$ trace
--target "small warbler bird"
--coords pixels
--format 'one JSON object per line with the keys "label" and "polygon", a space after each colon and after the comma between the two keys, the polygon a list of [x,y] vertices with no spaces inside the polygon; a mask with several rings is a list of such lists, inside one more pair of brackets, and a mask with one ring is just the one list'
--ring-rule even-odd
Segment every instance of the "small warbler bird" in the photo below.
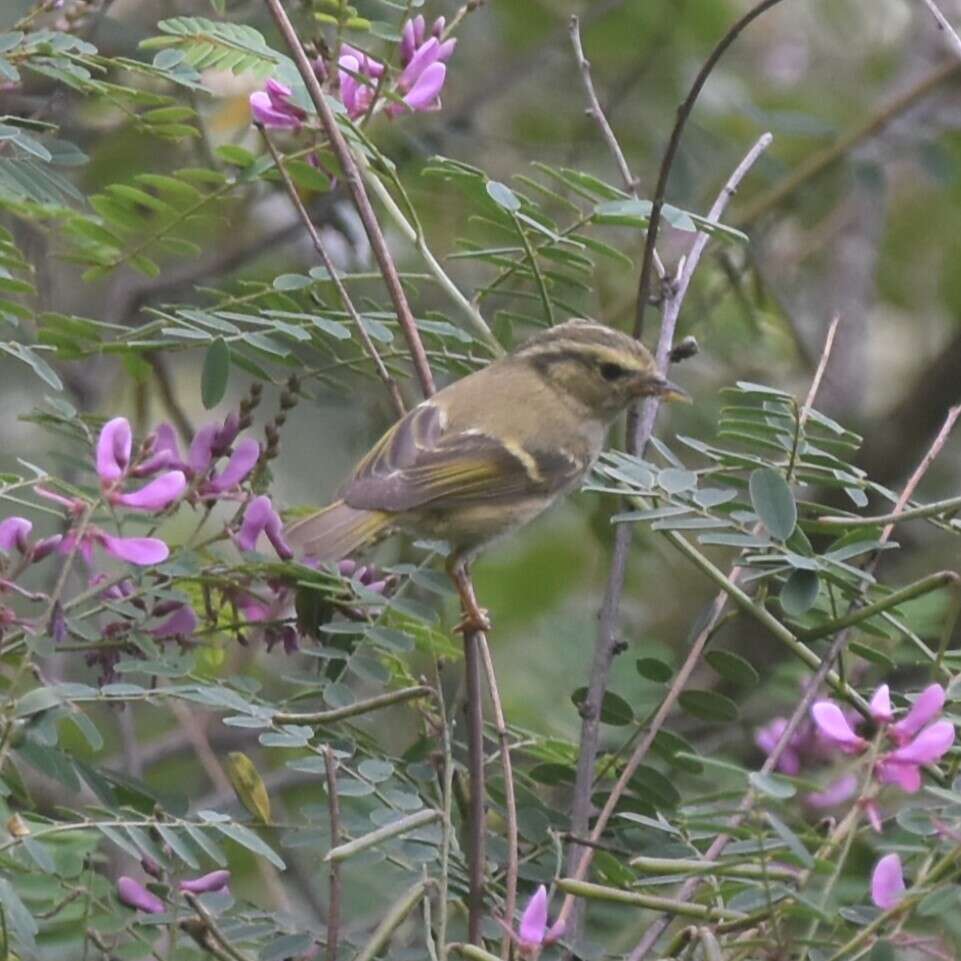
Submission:
{"label": "small warbler bird", "polygon": [[447,565],[464,601],[466,629],[486,629],[486,616],[464,591],[466,567],[477,553],[496,539],[528,523],[556,501],[579,486],[601,452],[609,426],[616,416],[640,398],[688,399],[686,393],[662,377],[649,351],[637,340],[592,320],[574,319],[535,335],[512,353],[451,384],[417,406],[390,428],[358,465],[334,504],[292,525],[287,532],[289,544],[317,562],[337,561],[394,528],[448,541],[452,548]]}

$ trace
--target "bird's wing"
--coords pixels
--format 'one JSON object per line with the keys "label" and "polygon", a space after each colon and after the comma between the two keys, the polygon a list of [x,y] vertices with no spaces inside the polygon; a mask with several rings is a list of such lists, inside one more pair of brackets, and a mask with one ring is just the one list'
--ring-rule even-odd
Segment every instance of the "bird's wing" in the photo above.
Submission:
{"label": "bird's wing", "polygon": [[444,411],[428,401],[411,411],[384,436],[361,463],[342,493],[344,501],[353,508],[397,512],[428,506],[439,511],[448,507],[495,503],[499,500],[538,495],[549,495],[564,488],[585,470],[587,464],[569,452],[529,449],[505,442],[478,430],[446,429]]}

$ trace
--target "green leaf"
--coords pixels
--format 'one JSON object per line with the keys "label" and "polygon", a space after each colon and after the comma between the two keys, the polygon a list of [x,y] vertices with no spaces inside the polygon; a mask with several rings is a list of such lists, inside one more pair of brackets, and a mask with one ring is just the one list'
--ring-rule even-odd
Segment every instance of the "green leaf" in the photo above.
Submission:
{"label": "green leaf", "polygon": [[728,722],[737,720],[739,713],[736,703],[727,697],[714,691],[691,689],[680,694],[679,703],[683,710],[695,717],[710,721],[723,721]]}
{"label": "green leaf", "polygon": [[792,797],[796,792],[795,786],[785,779],[776,775],[757,772],[750,772],[749,781],[754,788],[761,793],[771,797],[783,800]]}
{"label": "green leaf", "polygon": [[[600,722],[614,726],[624,726],[633,723],[634,719],[633,710],[625,699],[610,691],[606,691],[603,696],[600,713]],[[587,687],[577,688],[572,694],[571,699],[579,711],[587,698]]]}
{"label": "green leaf", "polygon": [[521,205],[520,201],[514,192],[504,184],[498,181],[491,180],[486,183],[486,190],[491,199],[501,207],[510,212],[515,212],[520,209]]}
{"label": "green leaf", "polygon": [[692,471],[672,467],[660,471],[657,480],[659,486],[667,492],[673,494],[696,488],[697,484],[697,475]]}
{"label": "green leaf", "polygon": [[230,370],[230,352],[227,344],[221,336],[212,342],[207,350],[204,361],[201,378],[201,397],[204,408],[209,410],[216,406],[225,396]]}
{"label": "green leaf", "polygon": [[803,865],[808,868],[813,868],[815,864],[814,859],[803,843],[791,829],[776,815],[767,810],[764,815],[771,826],[781,839],[796,856]]}
{"label": "green leaf", "polygon": [[760,680],[758,672],[746,659],[735,653],[723,650],[713,650],[708,652],[705,659],[712,668],[723,678],[733,683],[746,686],[756,686]]}
{"label": "green leaf", "polygon": [[24,948],[32,954],[35,947],[35,939],[39,929],[35,920],[9,881],[5,879],[0,879],[0,907],[2,907],[6,923],[12,931],[15,938],[20,944]]}
{"label": "green leaf", "polygon": [[793,617],[800,617],[810,609],[816,602],[820,588],[820,579],[814,571],[801,569],[795,569],[785,581],[780,593],[779,598],[782,607],[787,614]]}
{"label": "green leaf", "polygon": [[286,866],[283,860],[260,837],[247,827],[236,823],[217,823],[213,826],[226,836],[254,853],[263,857],[280,870],[285,870]]}
{"label": "green leaf", "polygon": [[673,668],[665,662],[656,658],[650,657],[641,658],[636,661],[636,670],[643,677],[657,683],[667,683],[673,676]]}
{"label": "green leaf", "polygon": [[765,527],[776,539],[785,540],[794,532],[797,520],[797,507],[791,489],[782,475],[772,468],[758,468],[751,473],[749,481],[749,489],[752,505]]}

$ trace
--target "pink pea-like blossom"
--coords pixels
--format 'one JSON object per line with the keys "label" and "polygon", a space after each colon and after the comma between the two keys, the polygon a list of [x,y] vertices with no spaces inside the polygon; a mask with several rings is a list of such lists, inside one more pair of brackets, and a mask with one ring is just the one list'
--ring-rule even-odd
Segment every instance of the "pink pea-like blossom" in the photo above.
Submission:
{"label": "pink pea-like blossom", "polygon": [[59,545],[60,554],[69,554],[76,548],[88,564],[92,564],[94,547],[99,546],[115,557],[140,566],[146,566],[160,563],[169,557],[169,548],[164,541],[157,538],[145,537],[119,537],[110,535],[97,527],[88,527],[79,541],[76,534],[71,532],[64,536]]}
{"label": "pink pea-like blossom", "polygon": [[223,493],[236,487],[246,478],[253,469],[259,459],[260,449],[258,442],[248,437],[240,442],[231,455],[225,468],[218,474],[214,474],[205,486],[206,491],[213,493]]}
{"label": "pink pea-like blossom", "polygon": [[230,870],[216,870],[198,878],[182,880],[179,884],[180,891],[196,894],[208,893],[221,891],[226,889],[231,877]]}
{"label": "pink pea-like blossom", "polygon": [[867,741],[855,733],[840,707],[829,700],[815,703],[812,707],[811,713],[814,720],[823,734],[837,745],[844,753],[858,753],[864,750],[868,745]]}
{"label": "pink pea-like blossom", "polygon": [[183,471],[175,470],[163,474],[151,481],[139,490],[127,493],[116,493],[109,496],[112,503],[138,510],[155,511],[163,510],[181,497],[187,486],[187,481]]}
{"label": "pink pea-like blossom", "polygon": [[21,553],[26,553],[29,548],[28,538],[32,528],[32,523],[27,519],[17,516],[13,516],[0,521],[0,550],[7,552],[17,549]]}
{"label": "pink pea-like blossom", "polygon": [[283,534],[283,525],[280,517],[274,509],[269,497],[262,495],[253,499],[246,508],[241,527],[235,538],[237,545],[244,551],[254,550],[259,536],[265,534],[280,558],[285,560],[293,557],[294,553],[285,540]]}
{"label": "pink pea-like blossom", "polygon": [[132,433],[129,422],[123,417],[115,417],[104,425],[98,437],[95,460],[97,473],[105,487],[122,479],[129,467],[132,447]]}
{"label": "pink pea-like blossom", "polygon": [[266,81],[265,90],[253,92],[248,99],[254,122],[268,128],[298,130],[306,117],[306,112],[291,102],[292,90],[280,81],[271,78]]}
{"label": "pink pea-like blossom", "polygon": [[869,704],[869,710],[872,718],[879,723],[890,723],[893,719],[893,710],[891,705],[889,688],[887,684],[883,684],[877,688]]}
{"label": "pink pea-like blossom", "polygon": [[134,879],[126,876],[121,876],[117,882],[117,892],[119,900],[126,905],[149,914],[162,914],[166,909],[164,902]]}
{"label": "pink pea-like blossom", "polygon": [[874,904],[879,908],[886,911],[896,907],[902,899],[906,890],[900,857],[895,853],[891,853],[880,858],[872,872],[871,885],[871,898]]}
{"label": "pink pea-like blossom", "polygon": [[161,624],[151,629],[151,634],[157,638],[166,638],[175,637],[186,638],[191,636],[197,628],[198,622],[196,614],[191,606],[187,604],[179,604]]}
{"label": "pink pea-like blossom", "polygon": [[889,728],[889,733],[899,743],[905,743],[913,738],[918,732],[942,711],[945,700],[945,692],[941,685],[935,683],[930,685],[921,692],[914,702],[907,715]]}
{"label": "pink pea-like blossom", "polygon": [[545,885],[539,885],[525,907],[517,931],[508,930],[511,937],[517,944],[520,954],[526,958],[536,959],[543,948],[553,943],[562,937],[566,926],[563,921],[558,921],[551,927],[548,923],[548,895]]}

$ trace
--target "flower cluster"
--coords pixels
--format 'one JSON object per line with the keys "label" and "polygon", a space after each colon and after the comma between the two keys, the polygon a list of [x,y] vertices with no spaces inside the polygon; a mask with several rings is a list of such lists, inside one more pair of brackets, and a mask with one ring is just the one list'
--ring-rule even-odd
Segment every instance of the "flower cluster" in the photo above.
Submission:
{"label": "flower cluster", "polygon": [[[341,44],[337,60],[336,92],[352,120],[360,119],[372,111],[381,87],[389,93],[385,113],[394,118],[407,112],[435,111],[441,108],[440,94],[446,80],[446,64],[456,48],[456,38],[443,39],[446,22],[444,17],[437,18],[429,28],[423,16],[419,15],[404,24],[399,51],[402,70],[394,79],[385,85],[387,67],[385,63],[347,43]],[[306,112],[291,101],[292,89],[272,77],[263,89],[250,94],[249,103],[254,122],[268,128],[298,131],[306,118]],[[326,79],[326,66],[319,60],[314,68],[320,80]]]}
{"label": "flower cluster", "polygon": [[[163,900],[145,887],[142,883],[128,876],[121,876],[117,881],[116,887],[119,900],[128,907],[150,914],[159,914],[166,911],[166,906]],[[182,880],[178,886],[178,891],[194,894],[221,892],[229,892],[230,870],[216,870],[198,878]],[[153,869],[147,873],[158,874]]]}

